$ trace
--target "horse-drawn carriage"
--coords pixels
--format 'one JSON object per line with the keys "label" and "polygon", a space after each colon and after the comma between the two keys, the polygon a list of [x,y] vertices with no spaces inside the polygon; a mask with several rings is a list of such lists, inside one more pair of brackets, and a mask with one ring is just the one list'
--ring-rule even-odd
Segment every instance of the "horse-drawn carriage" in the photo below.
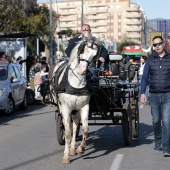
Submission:
{"label": "horse-drawn carriage", "polygon": [[[122,125],[123,134],[125,145],[130,145],[132,137],[137,139],[139,135],[139,118],[138,95],[138,91],[139,83],[131,81],[129,75],[130,69],[124,70],[126,73],[126,78],[122,79],[120,78],[120,74],[114,75],[101,75],[97,76],[91,80],[88,75],[88,68],[95,59],[97,61],[98,56],[98,52],[100,51],[101,42],[93,37],[79,43],[73,50],[69,61],[64,61],[58,64],[55,69],[54,84],[54,91],[51,91],[51,93],[56,93],[57,103],[52,102],[52,104],[56,105],[57,107],[55,114],[56,122],[56,131],[57,137],[59,144],[64,145],[65,143],[65,150],[63,159],[63,163],[70,163],[69,155],[75,155],[76,151],[82,154],[85,150],[85,143],[88,131],[88,125],[92,124],[99,125],[103,123],[97,123],[97,120],[110,120],[113,122],[108,124],[114,125]],[[80,127],[80,123],[82,126],[82,139],[81,143],[75,151],[76,136],[78,135]],[[122,59],[122,55],[109,55],[110,59],[110,63],[119,63]],[[88,120],[94,120],[94,123],[88,123]],[[45,88],[48,89],[49,86],[49,82]],[[99,72],[100,72],[100,69],[96,68]]]}

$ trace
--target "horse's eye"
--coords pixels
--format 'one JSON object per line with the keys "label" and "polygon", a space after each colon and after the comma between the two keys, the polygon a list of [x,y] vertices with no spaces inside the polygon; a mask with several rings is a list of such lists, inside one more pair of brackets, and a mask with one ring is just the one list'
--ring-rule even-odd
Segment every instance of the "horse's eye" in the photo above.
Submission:
{"label": "horse's eye", "polygon": [[97,45],[93,45],[93,49],[97,50],[98,49]]}

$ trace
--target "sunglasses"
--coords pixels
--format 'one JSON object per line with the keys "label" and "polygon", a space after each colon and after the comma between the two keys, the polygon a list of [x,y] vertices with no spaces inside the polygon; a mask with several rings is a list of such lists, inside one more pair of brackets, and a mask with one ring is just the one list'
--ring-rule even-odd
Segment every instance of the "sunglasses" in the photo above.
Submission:
{"label": "sunglasses", "polygon": [[160,43],[153,44],[154,47],[159,46],[163,44],[163,42],[158,42]]}

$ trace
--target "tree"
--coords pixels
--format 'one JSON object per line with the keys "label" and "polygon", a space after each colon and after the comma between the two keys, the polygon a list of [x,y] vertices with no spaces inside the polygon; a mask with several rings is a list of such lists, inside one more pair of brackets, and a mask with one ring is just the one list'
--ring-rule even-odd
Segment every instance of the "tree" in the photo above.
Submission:
{"label": "tree", "polygon": [[[1,13],[0,18],[0,23],[1,27],[0,28],[0,32],[6,33],[19,32],[25,32],[36,35],[35,36],[35,38],[38,38],[44,43],[47,57],[49,57],[49,46],[48,46],[50,39],[50,29],[49,25],[50,21],[50,12],[47,6],[43,5],[44,6],[36,6],[30,3],[25,10],[23,5],[22,0],[14,0],[16,1],[10,0],[0,0],[0,9]],[[59,16],[53,11],[52,15],[53,17],[53,33],[55,32],[57,25],[57,20]]]}
{"label": "tree", "polygon": [[69,29],[67,30],[62,30],[57,33],[58,34],[60,39],[61,39],[62,45],[60,48],[63,53],[65,53],[64,50],[65,52],[63,45],[64,47],[63,43],[64,44],[63,38],[65,38],[65,39],[68,44],[68,38],[73,37],[80,35],[80,32],[76,31],[71,30],[73,29]]}
{"label": "tree", "polygon": [[0,32],[8,33],[12,32],[16,32],[20,31],[20,30],[22,26],[22,21],[24,14],[24,10],[22,2],[22,0],[14,0],[16,1],[8,0],[0,0],[0,9],[1,13],[0,18]]}

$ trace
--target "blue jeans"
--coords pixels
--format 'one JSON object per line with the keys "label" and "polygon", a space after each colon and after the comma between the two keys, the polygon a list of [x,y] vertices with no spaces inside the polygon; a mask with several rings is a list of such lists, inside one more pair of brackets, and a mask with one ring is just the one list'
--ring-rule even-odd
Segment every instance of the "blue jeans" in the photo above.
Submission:
{"label": "blue jeans", "polygon": [[162,147],[164,151],[169,152],[170,152],[170,92],[166,92],[168,93],[150,93],[149,96],[149,101],[151,109],[151,112],[153,119],[154,137],[155,139],[155,146],[160,147],[162,142]]}

